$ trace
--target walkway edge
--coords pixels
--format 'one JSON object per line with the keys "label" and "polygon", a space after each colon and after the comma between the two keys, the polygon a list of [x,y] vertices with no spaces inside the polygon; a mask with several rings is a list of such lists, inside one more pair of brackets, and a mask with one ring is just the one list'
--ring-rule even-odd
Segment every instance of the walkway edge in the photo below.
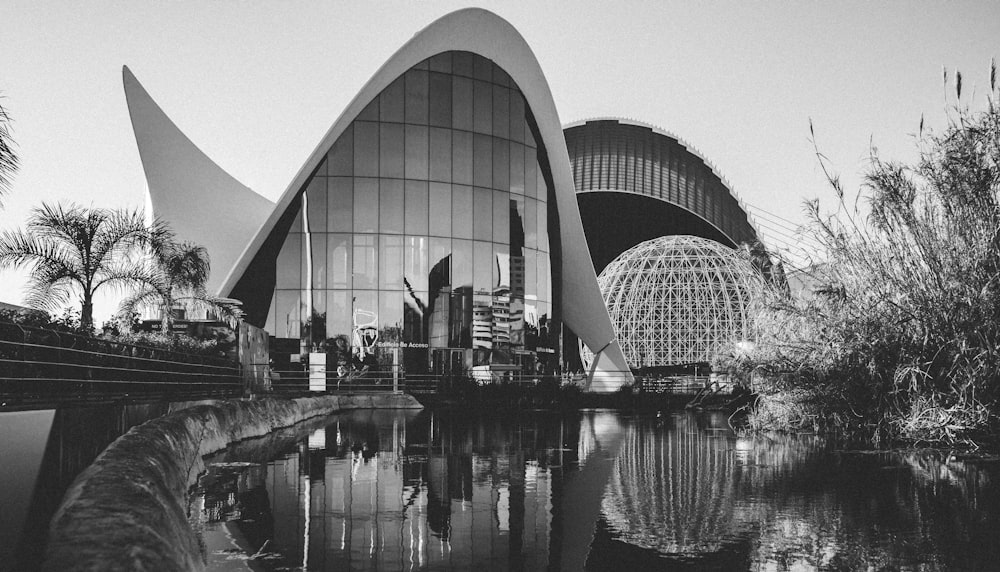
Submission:
{"label": "walkway edge", "polygon": [[205,565],[203,548],[188,521],[187,504],[189,492],[204,469],[203,458],[240,440],[261,436],[310,418],[351,409],[419,409],[423,406],[411,396],[402,394],[369,394],[365,395],[328,395],[291,399],[269,398],[253,401],[231,400],[184,409],[150,421],[134,428],[111,444],[70,486],[51,522],[49,543],[42,567],[44,571],[88,570],[145,570],[182,571],[203,570]]}

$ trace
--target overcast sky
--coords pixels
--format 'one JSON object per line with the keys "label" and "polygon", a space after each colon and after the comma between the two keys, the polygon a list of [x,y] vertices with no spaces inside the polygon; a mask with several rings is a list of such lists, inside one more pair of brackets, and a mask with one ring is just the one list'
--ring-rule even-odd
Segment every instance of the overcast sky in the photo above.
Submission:
{"label": "overcast sky", "polygon": [[[849,188],[856,187],[872,142],[884,156],[911,161],[921,114],[930,128],[943,126],[946,106],[942,69],[963,71],[965,101],[983,106],[991,57],[1000,55],[1000,1],[975,2],[603,2],[476,2],[511,22],[532,47],[548,80],[562,123],[599,116],[624,116],[653,124],[679,136],[713,162],[742,199],[758,210],[758,225],[778,242],[786,220],[801,223],[803,199],[830,197],[809,140],[809,118],[813,120],[819,146]],[[410,37],[438,17],[470,4],[453,2],[248,2],[81,2],[8,0],[4,7],[0,55],[0,86],[23,164],[0,213],[0,228],[21,227],[30,208],[44,201],[115,207],[144,205],[145,182],[122,90],[121,67],[127,64],[162,108],[208,156],[246,185],[273,200],[280,195],[337,116],[383,62]],[[19,273],[0,270],[0,301],[21,302],[24,277]],[[98,323],[112,312],[107,300],[96,307]]]}

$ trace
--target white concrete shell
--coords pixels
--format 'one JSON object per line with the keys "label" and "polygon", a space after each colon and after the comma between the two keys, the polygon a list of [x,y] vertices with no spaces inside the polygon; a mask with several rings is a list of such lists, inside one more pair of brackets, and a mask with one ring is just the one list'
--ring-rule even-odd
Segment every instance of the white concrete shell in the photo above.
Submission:
{"label": "white concrete shell", "polygon": [[225,278],[256,231],[274,208],[274,204],[242,184],[207,157],[164,113],[127,67],[123,67],[124,89],[139,152],[146,177],[152,216],[168,222],[181,241],[189,241],[205,246],[211,256],[212,270],[207,288],[212,293],[219,291]]}
{"label": "white concrete shell", "polygon": [[[623,353],[615,340],[615,331],[601,296],[582,226],[563,132],[548,84],[533,53],[523,38],[507,21],[483,9],[464,9],[444,16],[418,33],[392,56],[374,75],[336,120],[291,181],[262,224],[245,240],[247,226],[254,221],[241,215],[241,232],[218,232],[230,239],[223,250],[227,253],[238,242],[245,247],[216,291],[224,296],[231,292],[278,221],[331,147],[363,109],[393,81],[421,61],[442,52],[461,51],[476,53],[496,63],[516,82],[534,115],[551,168],[560,222],[563,320],[598,356],[591,371],[590,389],[594,391],[612,391],[631,378]],[[198,188],[194,177],[158,174],[158,179],[166,179],[178,187]],[[207,221],[197,213],[188,212],[193,225],[218,225],[215,217]],[[172,123],[160,121],[162,130],[176,130]],[[238,194],[231,185],[222,185],[230,195]],[[204,175],[218,177],[211,169],[203,168]],[[140,151],[145,144],[137,129]],[[224,272],[223,264],[215,266],[217,272]],[[189,201],[195,191],[187,190]],[[170,152],[177,144],[165,146]]]}

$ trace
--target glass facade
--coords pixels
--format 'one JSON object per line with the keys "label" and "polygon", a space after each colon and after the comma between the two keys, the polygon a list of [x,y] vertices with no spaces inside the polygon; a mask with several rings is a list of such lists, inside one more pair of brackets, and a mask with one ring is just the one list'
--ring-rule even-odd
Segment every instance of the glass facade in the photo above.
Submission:
{"label": "glass facade", "polygon": [[437,373],[486,364],[516,363],[535,368],[537,354],[555,356],[559,327],[552,320],[553,285],[548,236],[548,193],[525,100],[508,75],[490,61],[467,52],[446,52],[425,60],[397,79],[366,107],[331,148],[301,192],[302,201],[277,255],[275,284],[265,328],[280,340],[297,340],[300,354],[329,351],[343,337],[356,359],[365,363],[402,364],[411,373]]}

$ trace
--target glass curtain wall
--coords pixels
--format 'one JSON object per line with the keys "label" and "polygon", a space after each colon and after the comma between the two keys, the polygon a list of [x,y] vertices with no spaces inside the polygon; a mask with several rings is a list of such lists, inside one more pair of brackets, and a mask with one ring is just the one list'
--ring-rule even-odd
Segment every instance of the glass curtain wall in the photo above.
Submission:
{"label": "glass curtain wall", "polygon": [[444,362],[447,370],[494,363],[534,363],[535,351],[554,353],[559,329],[551,320],[552,285],[548,233],[547,191],[523,95],[507,74],[489,60],[467,52],[445,52],[419,64],[389,85],[350,125],[303,188],[301,207],[277,257],[275,290],[265,328],[281,341],[297,340],[300,355],[348,346],[355,362],[387,364],[401,353],[407,373],[442,372],[437,362]]}

